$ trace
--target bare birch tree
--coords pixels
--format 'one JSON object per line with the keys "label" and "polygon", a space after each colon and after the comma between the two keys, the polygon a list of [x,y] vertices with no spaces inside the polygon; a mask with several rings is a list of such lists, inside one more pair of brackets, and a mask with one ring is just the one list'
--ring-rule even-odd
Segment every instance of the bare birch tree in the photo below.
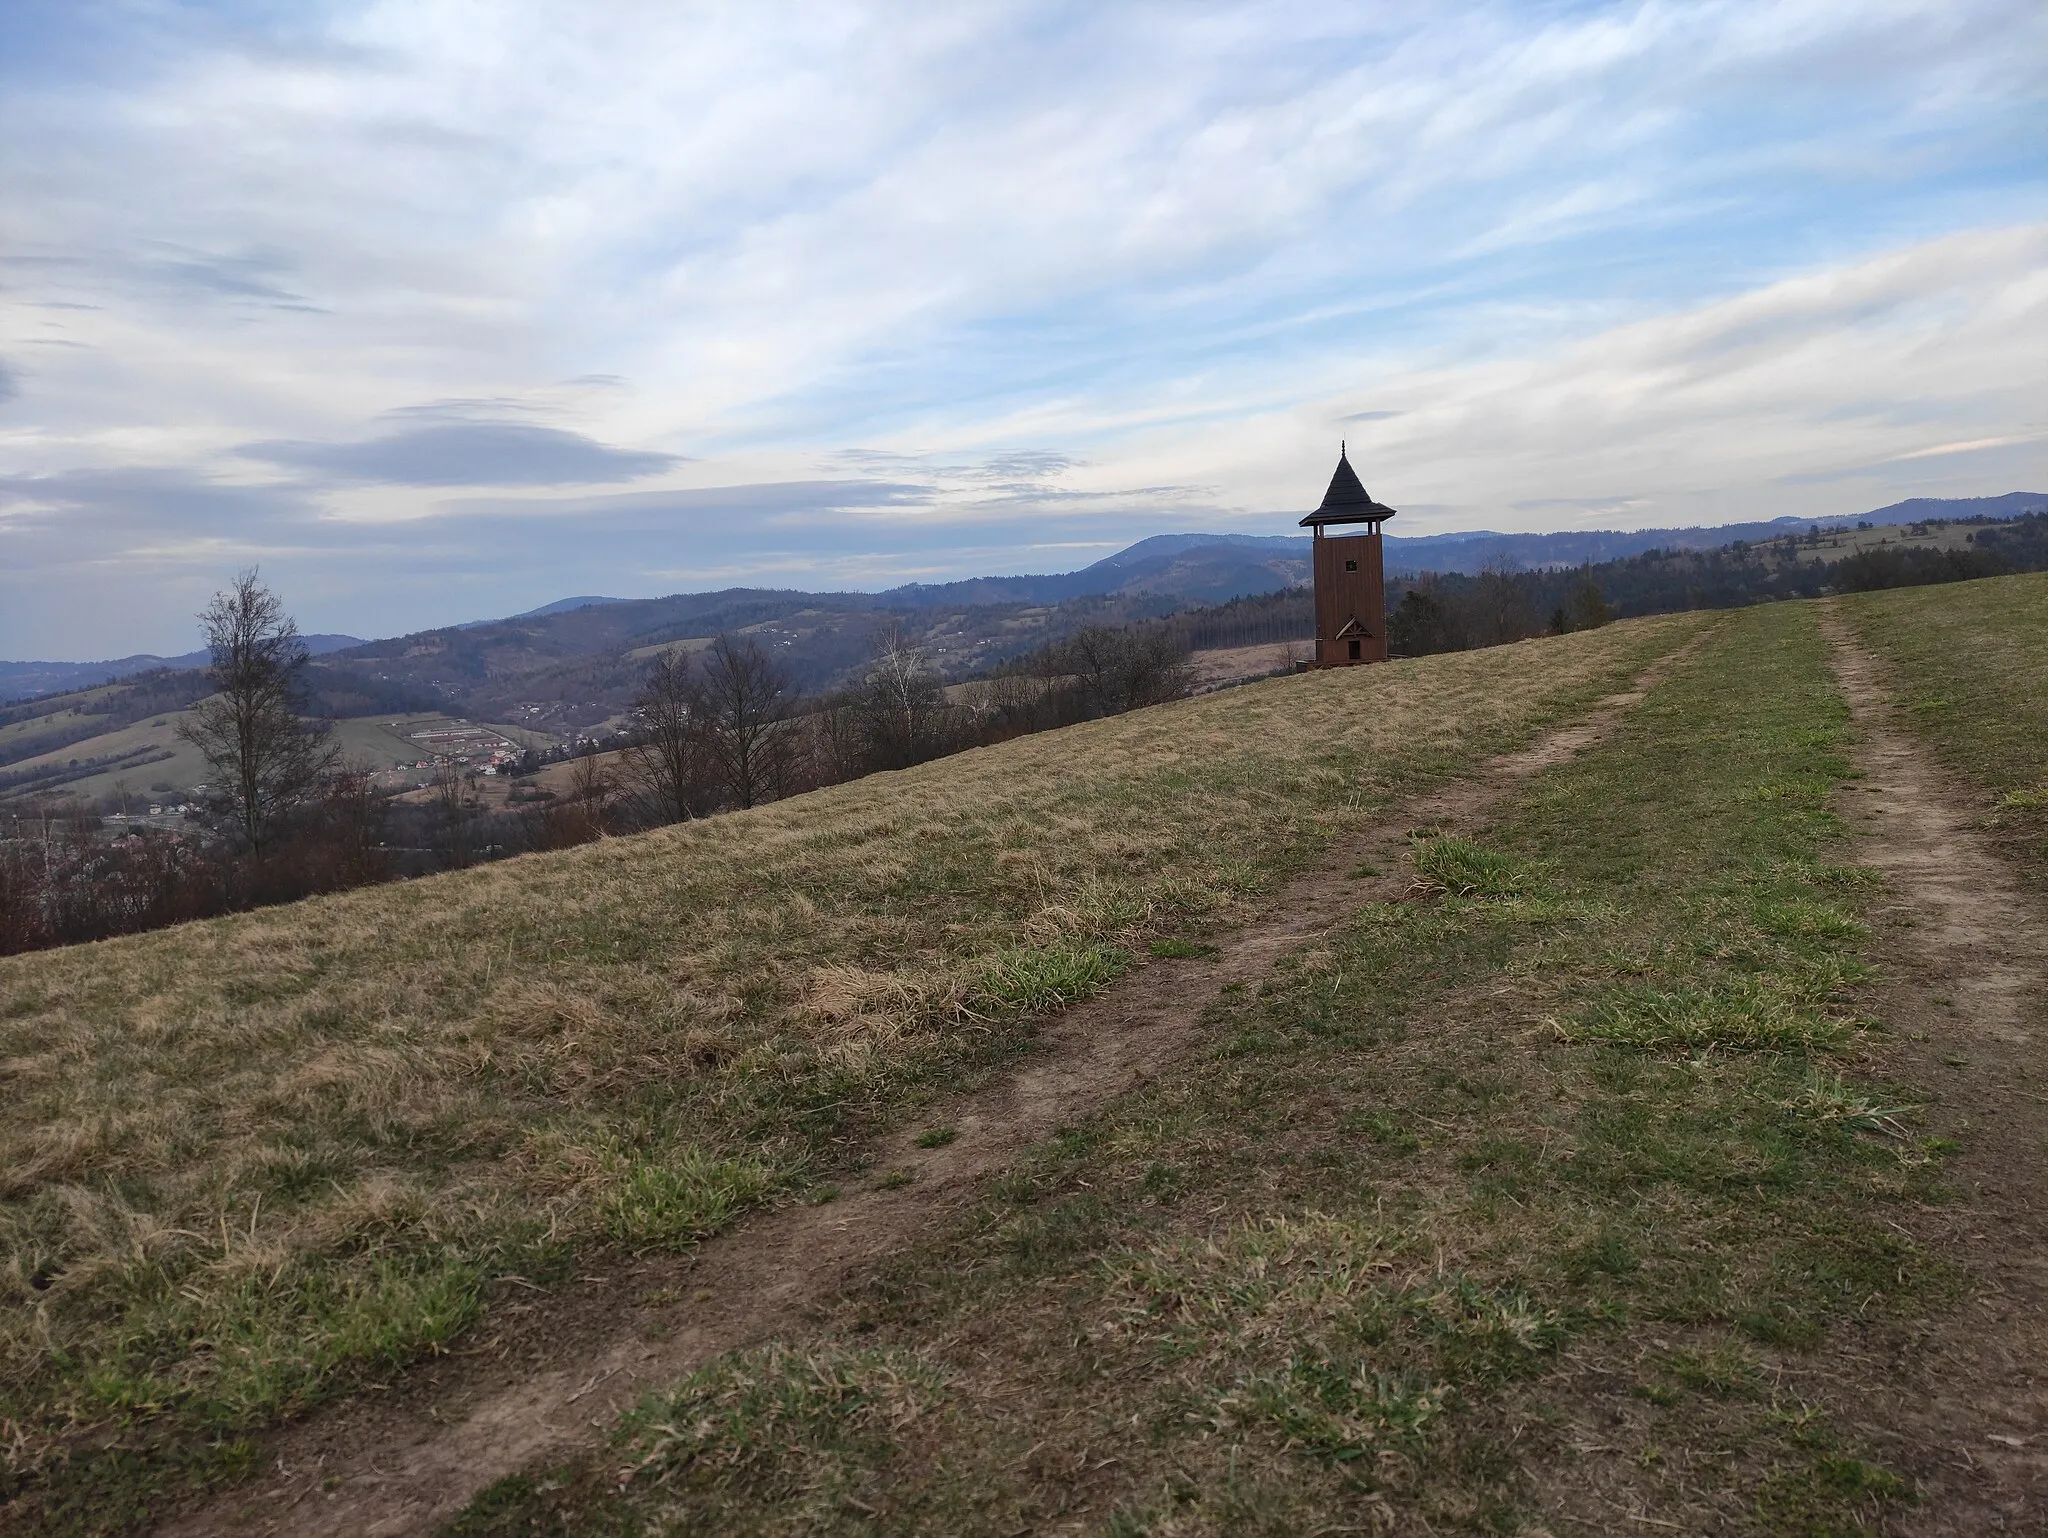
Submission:
{"label": "bare birch tree", "polygon": [[308,654],[292,619],[252,569],[237,576],[231,589],[217,594],[200,617],[211,658],[209,674],[217,692],[194,707],[192,720],[179,727],[179,735],[200,750],[216,783],[216,794],[249,850],[261,852],[282,820],[317,787],[337,761],[326,724],[306,720],[300,713]]}
{"label": "bare birch tree", "polygon": [[945,703],[944,691],[925,654],[892,630],[880,636],[877,655],[858,693],[857,703],[872,768],[901,769],[930,756],[935,747]]}

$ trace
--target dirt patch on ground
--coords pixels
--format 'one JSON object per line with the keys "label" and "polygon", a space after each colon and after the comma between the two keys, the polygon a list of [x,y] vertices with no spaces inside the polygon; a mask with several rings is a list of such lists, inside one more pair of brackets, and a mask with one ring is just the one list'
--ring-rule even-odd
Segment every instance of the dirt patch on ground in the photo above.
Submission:
{"label": "dirt patch on ground", "polygon": [[1946,1162],[1958,1200],[1917,1213],[1914,1238],[1967,1269],[1976,1285],[1956,1313],[1906,1337],[1874,1333],[1852,1352],[1829,1351],[1820,1367],[1845,1420],[1919,1482],[1922,1500],[1893,1519],[1898,1531],[1930,1534],[2039,1533],[2048,1522],[2048,914],[1970,824],[1967,795],[1947,785],[1928,754],[1896,724],[1882,668],[1831,615],[1826,623],[1841,684],[1859,727],[1861,780],[1845,790],[1843,812],[1860,837],[1859,859],[1884,873],[1889,887],[1877,910],[1878,955],[1890,979],[1881,1014],[1893,1029],[1900,1076],[1936,1089],[1931,1129],[1962,1145]]}
{"label": "dirt patch on ground", "polygon": [[1275,899],[1271,918],[1218,937],[1214,955],[1147,964],[1101,997],[1049,1021],[1030,1060],[1014,1074],[929,1116],[955,1133],[942,1147],[919,1147],[916,1127],[877,1144],[860,1184],[824,1204],[764,1212],[686,1256],[657,1259],[506,1311],[497,1338],[418,1369],[393,1391],[334,1406],[275,1436],[269,1475],[169,1525],[170,1533],[406,1534],[433,1531],[493,1480],[588,1445],[647,1389],[678,1379],[720,1352],[782,1333],[814,1314],[882,1257],[962,1210],[980,1183],[1033,1144],[1148,1081],[1182,1052],[1221,989],[1262,980],[1280,957],[1301,947],[1364,903],[1399,896],[1407,881],[1401,862],[1412,828],[1471,826],[1527,779],[1591,746],[1702,636],[1660,661],[1633,691],[1603,699],[1588,716],[1450,786],[1410,802],[1374,829],[1341,843],[1317,871],[1291,882]]}

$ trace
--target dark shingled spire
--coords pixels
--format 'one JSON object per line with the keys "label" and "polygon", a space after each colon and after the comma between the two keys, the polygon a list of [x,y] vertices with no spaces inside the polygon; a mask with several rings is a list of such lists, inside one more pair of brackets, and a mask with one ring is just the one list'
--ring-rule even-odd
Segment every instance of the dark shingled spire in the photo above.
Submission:
{"label": "dark shingled spire", "polygon": [[1365,522],[1375,525],[1396,514],[1393,509],[1372,501],[1349,462],[1344,448],[1340,445],[1340,459],[1320,508],[1300,521],[1302,527],[1331,524]]}

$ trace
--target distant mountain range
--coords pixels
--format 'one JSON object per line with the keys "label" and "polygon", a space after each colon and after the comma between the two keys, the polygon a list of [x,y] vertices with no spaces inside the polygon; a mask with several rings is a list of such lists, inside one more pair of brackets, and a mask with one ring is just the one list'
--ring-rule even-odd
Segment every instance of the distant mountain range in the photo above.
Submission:
{"label": "distant mountain range", "polygon": [[[192,669],[206,666],[211,658],[209,652],[203,650],[172,656],[138,654],[118,659],[86,663],[36,661],[0,662],[0,704],[53,692],[86,688],[158,669]],[[319,634],[302,637],[312,655],[326,655],[364,644],[361,638],[335,634]]]}
{"label": "distant mountain range", "polygon": [[[1040,628],[1013,615],[968,616],[968,612],[1115,600],[1131,614],[1271,592],[1307,582],[1311,540],[1307,536],[1188,533],[1152,536],[1078,571],[907,585],[879,593],[823,593],[746,589],[638,600],[589,595],[562,599],[500,620],[475,621],[394,641],[368,642],[342,635],[308,636],[312,652],[367,669],[378,678],[446,690],[456,673],[472,677],[497,670],[482,655],[520,653],[515,673],[678,638],[763,626],[803,655],[837,656],[840,632],[870,633],[888,611],[923,615],[912,630],[946,632],[948,624],[931,611],[959,611],[957,665],[977,664],[1005,647],[1004,636]],[[1599,530],[1525,534],[1478,531],[1413,537],[1386,535],[1389,573],[1475,573],[1493,565],[1534,568],[1607,561],[1657,548],[1711,549],[1738,541],[1760,542],[1807,529],[1864,521],[1877,525],[1975,517],[2004,519],[2048,509],[2048,493],[2016,492],[1994,497],[1908,500],[1863,514],[1673,529]],[[196,652],[174,657],[142,655],[101,662],[0,662],[0,702],[90,686],[154,669],[203,667],[208,656]],[[400,655],[422,650],[442,665],[393,667]]]}
{"label": "distant mountain range", "polygon": [[[1075,572],[975,578],[940,584],[910,584],[871,595],[880,607],[1061,603],[1078,597],[1145,594],[1198,603],[1214,603],[1306,582],[1311,542],[1309,536],[1186,533],[1152,536]],[[1810,519],[1783,517],[1765,522],[1624,531],[1600,530],[1515,534],[1484,530],[1414,537],[1386,534],[1386,561],[1390,573],[1476,573],[1500,562],[1523,569],[1600,562],[1662,548],[1710,549],[1741,541],[1760,542],[1807,529],[1857,523],[1902,524],[1934,518],[2011,518],[2048,508],[2048,493],[2015,492],[1995,497],[1909,500],[1864,513]],[[510,617],[514,620],[541,618],[587,607],[645,601],[589,596],[565,599]]]}

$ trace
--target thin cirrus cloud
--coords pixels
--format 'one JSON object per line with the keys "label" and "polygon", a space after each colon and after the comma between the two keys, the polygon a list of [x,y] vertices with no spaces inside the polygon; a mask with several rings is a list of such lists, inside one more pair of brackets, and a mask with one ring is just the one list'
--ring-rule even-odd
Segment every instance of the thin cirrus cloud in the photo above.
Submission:
{"label": "thin cirrus cloud", "polygon": [[648,592],[737,581],[889,583],[1012,570],[1178,528],[1282,532],[1321,491],[1338,438],[1410,530],[1797,516],[2048,483],[2048,344],[2038,277],[2048,240],[2048,162],[2040,143],[2048,15],[2034,0],[1701,0],[1695,4],[1284,0],[902,8],[868,0],[739,6],[408,0],[403,6],[17,3],[0,14],[0,385],[0,656],[185,650],[193,612],[236,559],[259,559],[315,630],[403,629],[531,607],[569,591]]}

